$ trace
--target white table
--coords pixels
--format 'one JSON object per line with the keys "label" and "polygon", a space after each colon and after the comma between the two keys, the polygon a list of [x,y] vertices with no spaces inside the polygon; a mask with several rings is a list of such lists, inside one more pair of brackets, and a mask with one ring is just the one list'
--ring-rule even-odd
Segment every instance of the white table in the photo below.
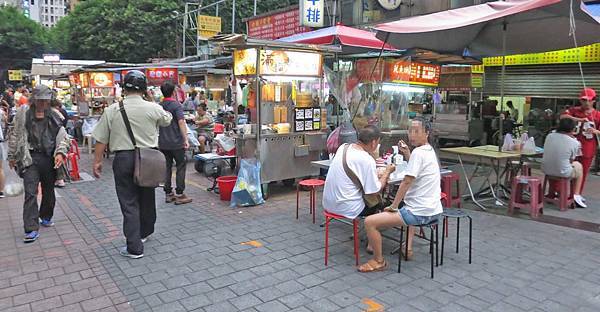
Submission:
{"label": "white table", "polygon": [[219,155],[215,153],[204,153],[202,154],[198,154],[194,155],[194,159],[196,160],[211,161],[221,159],[227,160],[228,159],[236,158],[236,156]]}

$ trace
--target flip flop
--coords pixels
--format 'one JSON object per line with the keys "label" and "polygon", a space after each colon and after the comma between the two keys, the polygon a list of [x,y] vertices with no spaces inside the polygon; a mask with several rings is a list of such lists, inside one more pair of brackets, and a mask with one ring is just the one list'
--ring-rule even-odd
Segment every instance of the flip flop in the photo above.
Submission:
{"label": "flip flop", "polygon": [[358,271],[362,273],[367,273],[384,271],[388,268],[388,263],[384,260],[379,267],[375,267],[370,263],[376,262],[374,263],[381,264],[379,263],[373,259],[371,259],[357,268]]}

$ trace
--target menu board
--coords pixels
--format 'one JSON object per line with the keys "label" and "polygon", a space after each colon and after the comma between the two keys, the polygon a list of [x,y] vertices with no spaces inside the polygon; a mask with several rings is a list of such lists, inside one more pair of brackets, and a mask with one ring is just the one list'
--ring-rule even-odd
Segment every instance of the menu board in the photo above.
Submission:
{"label": "menu board", "polygon": [[170,81],[174,83],[178,83],[178,70],[174,68],[149,68],[145,70],[149,86],[150,85],[156,86],[160,86],[166,81]]}
{"label": "menu board", "polygon": [[113,87],[113,74],[108,72],[98,72],[96,73],[90,73],[90,79],[91,87]]}
{"label": "menu board", "polygon": [[310,31],[310,27],[299,26],[298,8],[297,6],[285,11],[265,16],[250,18],[246,21],[248,37],[262,39],[273,40],[305,32]]}
{"label": "menu board", "polygon": [[304,131],[319,130],[321,127],[321,119],[320,121],[321,113],[321,108],[295,108],[295,128],[296,132]]}

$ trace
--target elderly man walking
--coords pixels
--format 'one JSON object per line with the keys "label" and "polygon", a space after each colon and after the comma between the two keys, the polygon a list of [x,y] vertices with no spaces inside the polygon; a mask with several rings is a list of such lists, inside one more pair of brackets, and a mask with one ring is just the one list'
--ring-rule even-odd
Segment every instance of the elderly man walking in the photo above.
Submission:
{"label": "elderly man walking", "polygon": [[158,148],[159,127],[169,126],[173,116],[156,103],[146,101],[141,97],[147,91],[147,82],[145,74],[136,70],[131,70],[124,78],[124,87],[125,97],[122,103],[112,105],[106,109],[92,134],[97,142],[95,149],[95,158],[93,170],[95,176],[99,179],[102,171],[103,154],[107,144],[115,154],[113,162],[113,169],[116,191],[123,216],[123,229],[127,244],[119,251],[122,256],[134,259],[143,258],[143,244],[154,231],[154,226],[156,219],[155,188],[142,187],[135,184],[134,179],[134,168],[135,148],[128,134],[125,120],[122,115],[121,109],[123,109],[129,121],[138,148]]}
{"label": "elderly man walking", "polygon": [[[46,86],[40,85],[34,88],[30,106],[26,105],[20,107],[14,119],[14,127],[9,136],[9,147],[8,156],[9,166],[17,171],[18,175],[23,178],[25,197],[24,195],[23,217],[25,234],[24,243],[31,243],[39,238],[39,225],[50,227],[54,225],[52,219],[56,200],[54,189],[56,177],[56,170],[61,167],[69,148],[69,140],[60,118],[51,108],[50,104],[54,96],[52,90]],[[39,184],[41,184],[42,194],[41,204],[38,211],[37,197]]]}

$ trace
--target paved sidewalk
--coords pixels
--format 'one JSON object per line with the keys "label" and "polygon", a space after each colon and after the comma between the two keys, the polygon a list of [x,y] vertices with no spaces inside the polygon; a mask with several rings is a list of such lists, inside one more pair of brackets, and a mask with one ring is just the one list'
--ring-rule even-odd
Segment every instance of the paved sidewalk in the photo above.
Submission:
{"label": "paved sidewalk", "polygon": [[[302,193],[300,221],[295,219],[295,191],[275,187],[272,196],[263,206],[231,209],[214,194],[207,193],[208,180],[189,169],[187,193],[195,200],[191,205],[178,206],[164,204],[164,195],[157,190],[158,218],[156,232],[145,245],[145,258],[138,260],[128,260],[118,255],[117,248],[124,244],[121,232],[121,216],[112,181],[111,166],[107,161],[102,180],[75,184],[60,190],[54,228],[42,229],[40,239],[32,244],[22,244],[21,198],[0,199],[0,311],[319,311],[600,311],[600,234],[494,214],[471,211],[474,221],[473,264],[467,264],[467,227],[461,224],[461,254],[454,253],[456,228],[452,221],[443,267],[437,267],[435,279],[429,279],[428,245],[424,241],[416,240],[415,261],[403,263],[403,273],[396,273],[397,258],[388,255],[397,244],[386,240],[384,249],[391,268],[385,272],[366,274],[356,273],[352,251],[351,228],[337,222],[331,226],[330,266],[324,267],[323,228],[312,224],[308,211],[308,193]],[[87,154],[81,168],[90,168]],[[368,259],[363,249],[361,259]],[[319,212],[317,223],[323,219]]]}

